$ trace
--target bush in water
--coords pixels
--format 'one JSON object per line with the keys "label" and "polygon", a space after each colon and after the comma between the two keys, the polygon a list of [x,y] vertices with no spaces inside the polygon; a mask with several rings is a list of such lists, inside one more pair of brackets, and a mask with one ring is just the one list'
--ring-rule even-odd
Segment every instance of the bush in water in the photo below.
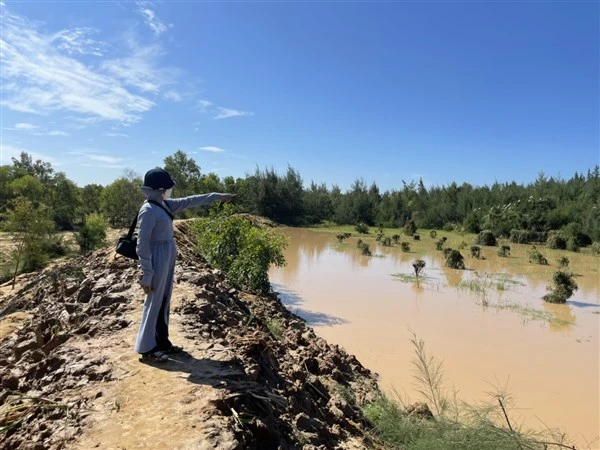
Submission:
{"label": "bush in water", "polygon": [[465,269],[464,259],[460,251],[452,249],[448,249],[451,250],[447,254],[445,264],[447,267],[455,269]]}
{"label": "bush in water", "polygon": [[569,259],[565,256],[563,256],[559,258],[557,262],[560,269],[566,268],[568,267],[570,263]]}
{"label": "bush in water", "polygon": [[435,230],[431,230],[429,234],[432,239],[435,239],[437,236],[437,231]]}
{"label": "bush in water", "polygon": [[401,250],[404,252],[409,252],[410,250],[410,246],[408,242],[401,242]]}
{"label": "bush in water", "polygon": [[471,246],[470,249],[470,253],[472,258],[480,259],[481,255],[481,248],[478,246]]}
{"label": "bush in water", "polygon": [[536,263],[542,265],[548,265],[548,261],[547,260],[534,246],[531,250],[528,251],[529,262],[532,263]]}
{"label": "bush in water", "polygon": [[418,279],[423,269],[426,265],[425,261],[421,259],[416,259],[412,264],[415,274],[416,278]]}
{"label": "bush in water", "polygon": [[381,241],[383,246],[390,247],[392,247],[392,238],[388,236],[384,236],[386,237],[383,237],[382,241]]}
{"label": "bush in water", "polygon": [[510,254],[510,250],[511,250],[510,246],[506,245],[502,245],[498,250],[497,255],[500,257],[508,257]]}
{"label": "bush in water", "polygon": [[543,299],[548,302],[553,303],[563,303],[573,295],[574,291],[578,289],[578,287],[574,279],[574,274],[562,271],[558,271],[553,274],[553,287],[548,287],[549,293],[544,295]]}
{"label": "bush in water", "polygon": [[413,234],[413,239],[417,241],[421,240],[420,239],[420,235],[416,234],[414,236]]}
{"label": "bush in water", "polygon": [[417,229],[416,225],[413,220],[409,220],[405,223],[404,228],[404,233],[409,236],[410,236],[414,235]]}
{"label": "bush in water", "polygon": [[394,244],[398,244],[400,241],[401,236],[397,234],[393,234],[395,235],[392,235],[392,239]]}
{"label": "bush in water", "polygon": [[363,234],[368,234],[369,232],[369,227],[365,224],[361,222],[355,226],[355,229],[358,233]]}
{"label": "bush in water", "polygon": [[441,251],[443,249],[444,241],[440,240],[436,241],[436,250],[437,250]]}

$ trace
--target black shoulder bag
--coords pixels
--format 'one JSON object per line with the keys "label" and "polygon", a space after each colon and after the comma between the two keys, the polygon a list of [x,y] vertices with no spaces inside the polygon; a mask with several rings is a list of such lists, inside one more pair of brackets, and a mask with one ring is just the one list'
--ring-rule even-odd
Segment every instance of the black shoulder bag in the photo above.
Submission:
{"label": "black shoulder bag", "polygon": [[[137,234],[134,234],[137,225],[137,221],[138,215],[136,214],[135,218],[134,218],[127,234],[120,237],[117,244],[116,249],[116,253],[131,259],[138,260],[139,258],[136,251],[137,241]],[[152,203],[158,206],[166,212],[172,221],[174,220],[172,213],[162,205],[159,203],[154,201],[148,200],[148,203]]]}

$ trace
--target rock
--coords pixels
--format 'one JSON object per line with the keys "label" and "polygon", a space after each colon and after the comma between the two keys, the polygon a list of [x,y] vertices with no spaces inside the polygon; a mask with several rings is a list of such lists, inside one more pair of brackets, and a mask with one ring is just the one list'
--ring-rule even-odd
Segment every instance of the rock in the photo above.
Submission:
{"label": "rock", "polygon": [[426,403],[421,402],[417,402],[406,407],[406,412],[409,417],[428,420],[433,420],[434,418],[433,414]]}
{"label": "rock", "polygon": [[314,432],[318,431],[321,425],[317,419],[311,418],[305,413],[300,413],[296,415],[294,421],[295,425],[298,430],[309,432]]}

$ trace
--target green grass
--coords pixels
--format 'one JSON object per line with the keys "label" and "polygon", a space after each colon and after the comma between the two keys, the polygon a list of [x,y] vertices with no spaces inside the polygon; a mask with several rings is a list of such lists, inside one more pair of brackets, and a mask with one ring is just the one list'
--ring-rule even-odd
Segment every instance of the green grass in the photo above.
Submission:
{"label": "green grass", "polygon": [[522,317],[526,320],[547,322],[556,326],[563,327],[572,325],[574,321],[557,318],[552,312],[545,311],[528,306],[512,302],[503,302],[490,305],[490,306],[497,310],[506,310],[518,313]]}
{"label": "green grass", "polygon": [[281,340],[283,337],[284,332],[284,328],[280,321],[276,319],[269,319],[266,324],[266,326],[272,336],[277,340]]}

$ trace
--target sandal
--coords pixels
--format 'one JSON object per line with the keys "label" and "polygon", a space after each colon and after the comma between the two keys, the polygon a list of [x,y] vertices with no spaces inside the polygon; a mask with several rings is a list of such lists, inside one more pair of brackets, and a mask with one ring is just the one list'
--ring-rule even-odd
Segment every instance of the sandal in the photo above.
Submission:
{"label": "sandal", "polygon": [[174,345],[171,345],[170,347],[164,350],[164,353],[169,354],[174,354],[181,353],[184,351],[183,347]]}
{"label": "sandal", "polygon": [[151,362],[160,363],[168,361],[168,356],[165,352],[161,351],[156,351],[154,352],[146,353],[141,355],[140,360],[140,362]]}

